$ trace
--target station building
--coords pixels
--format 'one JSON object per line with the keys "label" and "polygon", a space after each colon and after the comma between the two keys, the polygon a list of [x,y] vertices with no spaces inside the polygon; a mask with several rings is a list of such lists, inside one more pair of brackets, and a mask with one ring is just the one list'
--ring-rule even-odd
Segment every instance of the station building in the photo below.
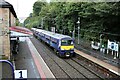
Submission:
{"label": "station building", "polygon": [[10,34],[9,27],[12,26],[16,26],[17,15],[16,14],[14,9],[12,5],[4,0],[0,0],[0,59],[8,59],[9,61],[10,57]]}

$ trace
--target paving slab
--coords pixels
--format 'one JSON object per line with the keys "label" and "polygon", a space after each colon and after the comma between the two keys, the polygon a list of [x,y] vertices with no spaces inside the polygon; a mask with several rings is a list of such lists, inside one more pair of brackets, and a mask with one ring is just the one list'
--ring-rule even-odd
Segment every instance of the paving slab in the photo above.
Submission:
{"label": "paving slab", "polygon": [[27,70],[27,74],[29,74],[27,76],[28,80],[31,79],[29,80],[36,79],[34,80],[38,79],[38,80],[42,77],[39,75],[39,73],[33,59],[33,57],[32,57],[29,49],[26,42],[23,41],[19,43],[19,50],[18,54],[14,54],[15,69],[16,70]]}

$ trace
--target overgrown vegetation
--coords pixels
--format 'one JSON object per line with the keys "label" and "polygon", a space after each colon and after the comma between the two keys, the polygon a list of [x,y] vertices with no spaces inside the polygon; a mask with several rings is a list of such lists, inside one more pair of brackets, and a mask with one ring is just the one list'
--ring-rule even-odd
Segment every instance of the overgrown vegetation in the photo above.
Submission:
{"label": "overgrown vegetation", "polygon": [[[42,28],[47,30],[51,30],[51,27],[55,27],[56,28],[56,32],[69,35],[71,36],[75,26],[76,37],[77,36],[78,26],[77,22],[79,17],[80,19],[80,36],[88,40],[95,40],[99,41],[100,37],[100,34],[105,34],[101,37],[105,40],[110,39],[112,39],[120,41],[120,23],[119,25],[120,21],[120,2],[97,2],[99,3],[91,2],[80,2],[76,3],[70,2],[49,2],[51,3],[37,1],[37,2],[34,3],[33,8],[33,13],[31,13],[29,17],[24,21],[25,27],[30,28],[34,27],[38,27],[38,28],[42,26]],[[43,25],[41,24],[42,22],[43,24]]]}

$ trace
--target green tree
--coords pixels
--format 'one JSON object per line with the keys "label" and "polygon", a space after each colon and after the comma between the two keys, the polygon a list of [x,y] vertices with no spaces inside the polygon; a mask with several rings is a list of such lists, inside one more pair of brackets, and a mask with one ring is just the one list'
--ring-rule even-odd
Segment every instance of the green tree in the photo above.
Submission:
{"label": "green tree", "polygon": [[34,3],[33,8],[33,12],[34,16],[39,16],[39,14],[41,11],[42,7],[46,5],[46,2],[38,1]]}
{"label": "green tree", "polygon": [[48,3],[38,2],[38,1],[34,3],[33,10],[32,16],[29,16],[25,21],[27,27],[34,27],[41,26],[41,22],[43,21],[44,27],[44,29],[49,30],[52,28],[50,27],[56,27],[57,31],[58,32],[63,34],[67,34],[71,35],[70,31],[71,32],[73,32],[75,26],[76,30],[76,35],[78,30],[77,29],[78,25],[77,23],[79,17],[80,19],[80,31],[81,37],[90,40],[98,40],[99,42],[99,38],[100,34],[104,34],[104,36],[107,36],[110,40],[110,38],[112,39],[113,38],[120,41],[119,39],[120,39],[119,35],[112,35],[115,34],[120,34],[120,27],[119,29],[120,23],[119,25],[120,21],[120,2],[84,2],[72,3],[74,2],[52,2]]}

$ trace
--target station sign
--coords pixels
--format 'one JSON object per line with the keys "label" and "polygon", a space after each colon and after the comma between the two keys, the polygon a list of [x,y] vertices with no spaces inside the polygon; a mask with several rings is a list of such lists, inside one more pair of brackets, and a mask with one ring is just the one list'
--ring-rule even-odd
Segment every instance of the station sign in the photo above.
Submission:
{"label": "station sign", "polygon": [[15,79],[27,79],[27,70],[16,70],[14,71],[15,75]]}
{"label": "station sign", "polygon": [[108,44],[107,48],[115,51],[118,51],[119,47],[119,46],[116,42],[110,41],[108,39]]}

